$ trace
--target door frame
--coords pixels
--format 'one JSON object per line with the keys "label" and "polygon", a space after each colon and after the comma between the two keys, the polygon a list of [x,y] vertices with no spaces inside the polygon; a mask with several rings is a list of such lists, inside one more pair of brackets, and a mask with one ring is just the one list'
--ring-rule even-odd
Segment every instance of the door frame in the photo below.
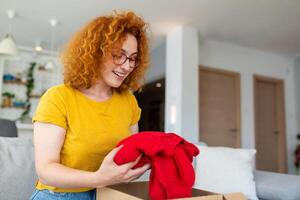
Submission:
{"label": "door frame", "polygon": [[278,158],[278,162],[279,172],[284,173],[288,172],[287,171],[287,159],[286,130],[286,122],[285,109],[284,80],[282,79],[265,76],[256,74],[254,74],[253,77],[253,102],[254,116],[253,114],[254,120],[254,126],[255,136],[254,134],[255,147],[256,147],[258,135],[257,137],[257,133],[258,134],[256,123],[256,89],[257,83],[258,81],[262,81],[275,84],[276,92],[276,108],[278,112],[278,114],[276,118],[276,122],[278,125],[279,136],[278,139],[278,151],[279,149]]}
{"label": "door frame", "polygon": [[[201,71],[203,71],[215,73],[228,76],[231,76],[235,78],[236,88],[236,103],[237,101],[236,108],[236,122],[237,128],[236,126],[237,131],[236,148],[240,148],[241,146],[241,88],[240,73],[238,72],[210,67],[199,65],[199,70],[198,75],[199,79],[198,86],[199,84],[198,94],[199,116],[199,132],[201,135],[200,130],[200,122],[201,118],[200,111],[200,103],[201,99],[200,90],[200,75]],[[200,139],[200,134],[199,136],[199,141]]]}

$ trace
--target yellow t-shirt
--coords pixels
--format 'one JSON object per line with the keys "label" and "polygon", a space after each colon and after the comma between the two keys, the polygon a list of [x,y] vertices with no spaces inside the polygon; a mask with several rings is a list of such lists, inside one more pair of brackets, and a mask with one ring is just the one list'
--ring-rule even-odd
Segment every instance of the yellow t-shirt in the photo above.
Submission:
{"label": "yellow t-shirt", "polygon": [[[133,94],[129,92],[118,93],[117,91],[113,91],[112,97],[106,101],[100,102],[90,99],[78,90],[72,88],[62,84],[51,88],[42,96],[32,121],[36,121],[50,123],[62,127],[66,130],[65,142],[60,153],[61,163],[62,164],[71,168],[89,171],[96,171],[101,164],[104,158],[116,145],[120,140],[130,135],[129,127],[137,123],[140,117],[141,110]],[[78,192],[87,191],[93,188],[65,189],[45,185],[38,181],[36,185],[36,189],[46,189],[58,192]]]}

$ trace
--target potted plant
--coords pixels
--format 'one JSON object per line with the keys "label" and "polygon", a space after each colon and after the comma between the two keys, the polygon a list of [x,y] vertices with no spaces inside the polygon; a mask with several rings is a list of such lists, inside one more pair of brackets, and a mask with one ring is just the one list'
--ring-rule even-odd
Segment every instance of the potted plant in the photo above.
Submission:
{"label": "potted plant", "polygon": [[16,97],[15,96],[13,93],[7,92],[3,92],[5,93],[2,93],[3,98],[2,107],[11,107],[12,105],[12,98]]}
{"label": "potted plant", "polygon": [[36,62],[32,62],[31,61],[30,66],[27,72],[26,81],[26,99],[24,103],[25,108],[24,112],[22,112],[21,116],[17,119],[19,120],[23,123],[29,123],[31,122],[31,118],[29,115],[31,107],[31,103],[30,100],[32,93],[32,92],[34,88],[34,75],[33,73],[35,68],[37,64]]}

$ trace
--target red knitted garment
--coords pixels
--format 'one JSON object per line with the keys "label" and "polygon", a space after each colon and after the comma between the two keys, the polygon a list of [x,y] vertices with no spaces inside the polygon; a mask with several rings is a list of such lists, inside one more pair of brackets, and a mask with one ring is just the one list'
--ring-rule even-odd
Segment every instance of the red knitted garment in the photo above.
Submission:
{"label": "red knitted garment", "polygon": [[119,165],[136,160],[139,155],[143,154],[143,155],[138,164],[134,166],[134,168],[142,166],[147,163],[151,164],[152,168],[150,176],[149,193],[152,200],[156,200],[177,198],[190,197],[195,179],[195,173],[192,165],[193,157],[199,154],[198,148],[194,145],[188,142],[181,137],[173,133],[155,132],[142,132],[129,136],[120,142],[117,146],[124,145],[119,151],[114,158],[115,163]]}

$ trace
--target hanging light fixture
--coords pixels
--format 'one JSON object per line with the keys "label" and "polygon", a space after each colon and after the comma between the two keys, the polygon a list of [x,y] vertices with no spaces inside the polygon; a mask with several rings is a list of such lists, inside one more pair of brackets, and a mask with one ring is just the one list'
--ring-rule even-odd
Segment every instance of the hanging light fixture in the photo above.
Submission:
{"label": "hanging light fixture", "polygon": [[7,13],[9,20],[9,30],[5,37],[4,38],[0,43],[0,54],[8,55],[13,56],[18,55],[18,50],[11,32],[12,21],[16,14],[14,10],[8,10]]}
{"label": "hanging light fixture", "polygon": [[[58,22],[58,20],[54,19],[50,19],[49,22],[51,26],[51,45],[50,49],[51,47],[50,51],[51,49],[51,54],[53,54],[54,50],[54,44],[55,34],[54,30],[55,32],[55,27],[57,26]],[[50,70],[55,68],[55,65],[52,60],[51,60],[47,62],[45,66],[45,69]]]}
{"label": "hanging light fixture", "polygon": [[43,51],[42,44],[41,46],[41,41],[39,40],[35,42],[35,47],[34,48],[36,52],[40,52]]}

